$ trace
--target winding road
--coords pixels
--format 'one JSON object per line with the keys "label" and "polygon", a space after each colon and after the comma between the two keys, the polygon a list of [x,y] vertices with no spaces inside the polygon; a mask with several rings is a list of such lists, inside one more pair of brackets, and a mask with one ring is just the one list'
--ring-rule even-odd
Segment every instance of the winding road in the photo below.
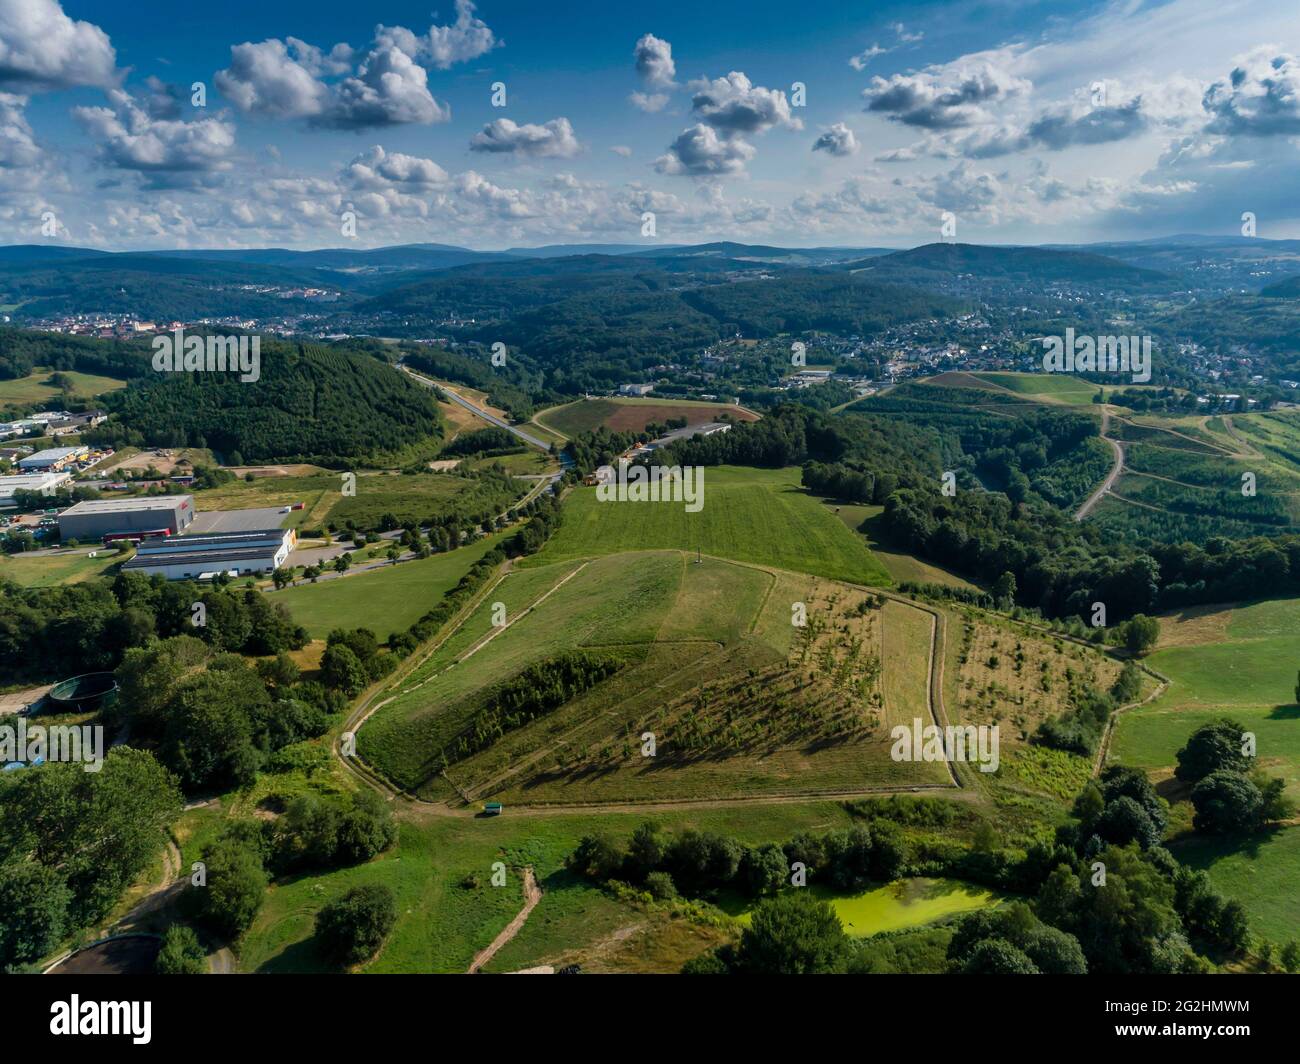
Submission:
{"label": "winding road", "polygon": [[1107,435],[1110,419],[1110,414],[1107,408],[1103,405],[1100,437],[1112,446],[1115,456],[1114,465],[1106,478],[1073,515],[1076,521],[1082,521],[1096,505],[1111,489],[1123,470],[1125,457],[1123,444]]}

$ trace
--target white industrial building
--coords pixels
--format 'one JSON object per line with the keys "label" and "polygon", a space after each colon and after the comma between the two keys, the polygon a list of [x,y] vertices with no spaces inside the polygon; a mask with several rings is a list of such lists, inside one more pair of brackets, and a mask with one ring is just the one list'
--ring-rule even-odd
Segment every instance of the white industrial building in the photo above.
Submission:
{"label": "white industrial building", "polygon": [[71,475],[63,472],[53,473],[23,474],[8,476],[0,476],[0,508],[15,508],[14,495],[16,491],[38,491],[51,494],[59,487],[72,482]]}
{"label": "white industrial building", "polygon": [[147,576],[160,575],[169,580],[189,579],[202,580],[225,574],[236,576],[270,572],[283,565],[296,544],[295,530],[277,528],[249,531],[188,535],[142,541],[135,556],[123,565],[123,571],[140,572]]}
{"label": "white industrial building", "polygon": [[25,472],[50,471],[60,471],[66,466],[82,460],[89,456],[89,448],[84,445],[46,449],[19,460],[18,467]]}

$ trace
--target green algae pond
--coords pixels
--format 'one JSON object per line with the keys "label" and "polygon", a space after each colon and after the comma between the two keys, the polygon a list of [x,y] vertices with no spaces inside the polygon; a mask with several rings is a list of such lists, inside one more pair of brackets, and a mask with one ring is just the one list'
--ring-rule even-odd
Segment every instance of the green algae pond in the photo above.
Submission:
{"label": "green algae pond", "polygon": [[[815,896],[830,902],[847,934],[852,937],[866,937],[879,933],[921,926],[947,917],[997,905],[1003,900],[1001,895],[978,886],[951,879],[910,878],[902,879],[856,894],[842,894],[817,885],[805,887]],[[743,925],[748,925],[753,904],[745,902],[733,906],[721,906]]]}

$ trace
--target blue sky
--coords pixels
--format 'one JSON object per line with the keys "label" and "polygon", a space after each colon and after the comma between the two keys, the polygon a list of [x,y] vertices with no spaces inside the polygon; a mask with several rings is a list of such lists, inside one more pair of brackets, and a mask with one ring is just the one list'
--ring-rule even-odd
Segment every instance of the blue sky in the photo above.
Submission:
{"label": "blue sky", "polygon": [[[428,3],[232,2],[216,5],[90,0],[0,0],[0,241],[52,240],[112,248],[377,245],[424,240],[487,248],[548,243],[736,240],[773,243],[907,246],[936,238],[945,215],[956,221],[958,239],[999,244],[1135,239],[1177,232],[1238,232],[1243,211],[1256,214],[1260,236],[1300,236],[1300,204],[1294,194],[1300,141],[1300,11],[1294,3],[1193,0],[1088,4],[998,2],[905,4],[675,3],[630,7],[594,2],[543,4],[493,0]],[[493,107],[493,84],[505,84],[505,107]],[[655,215],[655,237],[641,235],[646,212]],[[206,106],[192,106],[193,83],[202,83]]]}

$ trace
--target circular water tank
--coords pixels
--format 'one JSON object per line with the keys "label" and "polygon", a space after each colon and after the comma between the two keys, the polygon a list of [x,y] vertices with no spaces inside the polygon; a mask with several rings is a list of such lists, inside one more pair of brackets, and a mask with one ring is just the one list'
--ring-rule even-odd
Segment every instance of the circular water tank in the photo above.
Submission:
{"label": "circular water tank", "polygon": [[93,712],[114,701],[119,687],[112,672],[98,672],[84,674],[64,680],[54,686],[48,693],[46,704],[50,712]]}

